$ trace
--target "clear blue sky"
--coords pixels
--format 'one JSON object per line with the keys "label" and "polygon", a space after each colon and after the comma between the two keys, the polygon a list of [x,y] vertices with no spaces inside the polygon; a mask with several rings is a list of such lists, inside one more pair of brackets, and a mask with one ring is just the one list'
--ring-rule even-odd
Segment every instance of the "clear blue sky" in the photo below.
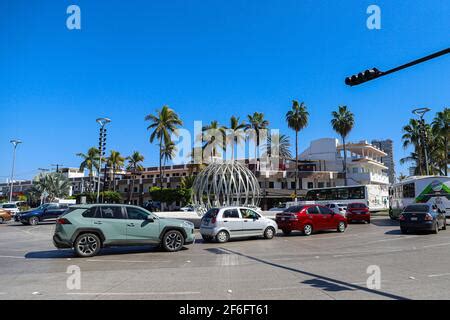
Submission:
{"label": "clear blue sky", "polygon": [[[307,0],[285,1],[245,0],[97,1],[88,0],[54,1],[2,0],[0,4],[0,110],[1,128],[0,151],[0,182],[10,175],[12,148],[8,140],[18,137],[25,142],[18,148],[16,173],[18,178],[31,178],[40,167],[48,168],[51,163],[78,166],[77,152],[83,152],[98,143],[98,126],[94,120],[99,116],[109,116],[113,121],[109,128],[108,149],[115,149],[126,155],[137,149],[146,156],[146,165],[157,164],[157,146],[149,144],[144,116],[165,104],[178,111],[189,130],[195,120],[209,121],[215,119],[227,125],[230,115],[245,117],[255,111],[263,112],[273,127],[293,136],[283,120],[293,98],[306,102],[310,115],[310,125],[300,134],[300,150],[304,149],[311,139],[336,136],[330,126],[330,113],[341,104],[347,104],[356,116],[356,125],[350,135],[350,140],[393,138],[398,171],[406,172],[406,167],[400,168],[397,161],[408,152],[401,149],[401,126],[407,122],[412,108],[426,106],[436,111],[450,104],[450,57],[443,57],[384,78],[353,88],[343,85],[344,77],[374,65],[383,70],[447,47],[450,43],[450,4],[448,0],[416,1],[330,1]],[[366,28],[366,8],[375,2],[382,9],[382,30],[372,31]],[[81,7],[82,31],[69,31],[66,27],[66,9],[72,3]]]}

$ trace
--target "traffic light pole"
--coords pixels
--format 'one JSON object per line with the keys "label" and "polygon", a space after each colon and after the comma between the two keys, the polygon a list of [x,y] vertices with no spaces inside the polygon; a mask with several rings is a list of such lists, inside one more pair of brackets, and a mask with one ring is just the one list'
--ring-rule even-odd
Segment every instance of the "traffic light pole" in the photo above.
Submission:
{"label": "traffic light pole", "polygon": [[350,86],[353,86],[390,74],[407,68],[427,61],[450,53],[450,47],[445,49],[437,52],[397,67],[384,72],[379,70],[375,68],[371,69],[357,75],[354,75],[345,79],[345,83]]}

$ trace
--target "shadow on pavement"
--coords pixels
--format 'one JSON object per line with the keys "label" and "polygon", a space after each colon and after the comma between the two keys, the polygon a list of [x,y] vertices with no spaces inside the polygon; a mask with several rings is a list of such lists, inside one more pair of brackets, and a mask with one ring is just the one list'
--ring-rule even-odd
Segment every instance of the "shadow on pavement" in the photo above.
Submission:
{"label": "shadow on pavement", "polygon": [[306,280],[301,283],[306,284],[307,284],[313,287],[321,289],[327,291],[337,292],[340,291],[352,291],[356,290],[345,286],[339,285],[335,283],[318,279],[312,279],[310,280]]}
{"label": "shadow on pavement", "polygon": [[[246,258],[278,268],[308,276],[317,279],[309,280],[314,282],[312,283],[316,285],[320,284],[317,281],[327,282],[332,283],[336,286],[340,286],[362,291],[385,297],[386,298],[397,300],[411,300],[407,298],[386,292],[370,289],[366,287],[331,278],[323,276],[302,270],[272,262],[255,257],[244,254],[236,251],[224,248],[220,248],[223,250]],[[326,286],[329,287],[329,285]]]}
{"label": "shadow on pavement", "polygon": [[391,220],[390,218],[385,218],[387,219],[372,219],[371,222],[373,225],[380,226],[399,226],[399,222],[395,220]]}

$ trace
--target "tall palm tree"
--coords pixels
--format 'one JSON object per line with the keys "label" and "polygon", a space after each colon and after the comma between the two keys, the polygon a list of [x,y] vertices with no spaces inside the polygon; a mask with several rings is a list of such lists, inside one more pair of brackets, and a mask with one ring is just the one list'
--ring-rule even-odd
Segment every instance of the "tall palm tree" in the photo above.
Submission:
{"label": "tall palm tree", "polygon": [[294,190],[295,199],[297,199],[297,194],[298,172],[298,133],[307,126],[309,114],[305,105],[304,102],[299,103],[297,100],[293,100],[291,110],[286,113],[286,120],[289,128],[293,129],[295,132],[295,147],[296,145],[295,152],[295,192]]}
{"label": "tall palm tree", "polygon": [[255,135],[256,135],[255,144],[255,149],[254,147],[255,155],[254,153],[255,159],[255,173],[257,168],[256,167],[258,159],[259,153],[257,152],[260,144],[260,130],[266,129],[269,125],[269,121],[265,120],[264,117],[264,113],[254,112],[253,115],[249,115],[247,116],[249,123],[246,129],[249,130],[253,130]]}
{"label": "tall palm tree", "polygon": [[450,141],[450,130],[449,126],[450,120],[450,108],[444,108],[444,110],[436,113],[436,115],[432,123],[432,130],[434,135],[442,137],[443,141],[443,153],[442,166],[444,175],[447,176],[448,174],[448,160],[449,150],[448,146]]}
{"label": "tall palm tree", "polygon": [[245,121],[239,122],[239,117],[232,116],[230,119],[230,126],[226,128],[229,132],[229,136],[231,137],[231,159],[234,160],[235,149],[235,145],[237,149],[237,147],[245,138],[244,131],[246,127]]}
{"label": "tall palm tree", "polygon": [[115,192],[116,188],[115,179],[116,172],[122,168],[124,164],[125,159],[120,153],[120,152],[113,150],[110,151],[110,155],[106,160],[107,164],[112,170],[112,175],[113,189]]}
{"label": "tall palm tree", "polygon": [[88,150],[87,154],[81,153],[79,153],[75,154],[83,159],[83,160],[80,165],[80,171],[84,171],[86,168],[89,172],[90,184],[92,186],[93,180],[92,182],[94,171],[99,171],[99,152],[98,148],[92,147]]}
{"label": "tall palm tree", "polygon": [[414,153],[417,161],[416,165],[417,175],[423,175],[424,171],[423,150],[421,142],[421,136],[420,123],[415,119],[410,119],[409,123],[402,128],[404,134],[402,135],[403,147],[405,149],[411,146],[415,147],[414,148]]}
{"label": "tall palm tree", "polygon": [[290,140],[289,136],[288,136],[284,134],[272,134],[267,137],[267,143],[265,144],[265,148],[264,152],[267,156],[271,157],[273,153],[278,153],[278,156],[283,159],[288,159],[292,158],[290,147],[291,147]]}
{"label": "tall palm tree", "polygon": [[144,171],[144,167],[143,167],[142,163],[144,160],[144,156],[137,151],[134,151],[131,155],[126,158],[127,162],[126,170],[132,173],[131,179],[133,183],[133,186],[131,189],[129,183],[128,184],[128,201],[130,204],[131,200],[131,192],[132,188],[134,189],[134,183],[135,175],[140,172]]}
{"label": "tall palm tree", "polygon": [[171,141],[169,141],[165,143],[162,149],[161,154],[163,164],[163,168],[162,173],[164,176],[164,167],[165,167],[168,160],[172,160],[173,158],[176,154],[176,149],[177,151],[175,144]]}
{"label": "tall palm tree", "polygon": [[332,117],[331,124],[334,130],[341,136],[343,145],[344,157],[343,165],[344,179],[344,183],[347,187],[347,165],[346,142],[345,140],[348,135],[354,126],[354,114],[349,110],[348,110],[347,106],[339,106],[337,111],[332,111]]}
{"label": "tall palm tree", "polygon": [[[217,149],[224,151],[226,147],[225,134],[225,127],[220,125],[218,121],[214,120],[208,125],[202,126],[202,139],[207,139],[203,146],[203,150],[210,146],[211,152],[210,156],[212,161],[212,158],[218,156]],[[222,136],[222,140],[215,139],[218,136]]]}
{"label": "tall palm tree", "polygon": [[150,143],[154,142],[155,138],[159,140],[159,153],[160,183],[160,187],[162,190],[162,151],[163,145],[171,140],[170,133],[176,133],[178,127],[183,124],[177,113],[166,105],[164,105],[160,110],[156,110],[156,114],[150,114],[145,117],[145,121],[150,121],[150,124],[147,128],[147,130],[153,130],[150,136]]}

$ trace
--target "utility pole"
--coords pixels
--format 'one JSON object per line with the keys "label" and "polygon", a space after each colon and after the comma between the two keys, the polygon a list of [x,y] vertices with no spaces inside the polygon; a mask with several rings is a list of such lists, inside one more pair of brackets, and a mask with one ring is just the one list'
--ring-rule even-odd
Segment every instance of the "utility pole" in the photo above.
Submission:
{"label": "utility pole", "polygon": [[56,167],[56,172],[59,173],[59,168],[63,166],[63,164],[51,164],[52,167]]}
{"label": "utility pole", "polygon": [[14,175],[15,165],[16,149],[18,144],[22,143],[22,141],[20,140],[14,139],[9,142],[13,144],[13,159],[11,175],[10,187],[10,191],[9,202],[12,202],[13,192],[13,187]]}

